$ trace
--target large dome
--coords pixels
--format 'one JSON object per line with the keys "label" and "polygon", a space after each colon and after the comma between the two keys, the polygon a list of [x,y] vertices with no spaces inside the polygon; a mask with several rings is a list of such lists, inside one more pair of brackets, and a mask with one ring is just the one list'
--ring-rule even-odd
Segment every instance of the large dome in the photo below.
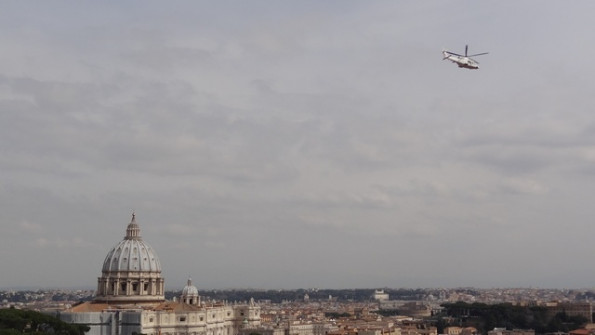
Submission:
{"label": "large dome", "polygon": [[108,252],[103,264],[102,272],[136,271],[145,272],[161,272],[161,266],[158,258],[155,252],[147,243],[143,241],[140,235],[140,229],[135,220],[134,214],[132,220],[127,228],[125,238],[121,241]]}
{"label": "large dome", "polygon": [[98,280],[98,288],[95,301],[143,302],[164,300],[164,293],[163,289],[164,281],[161,275],[161,266],[158,257],[152,248],[141,239],[139,226],[136,222],[135,214],[133,213],[131,222],[127,226],[125,238],[108,251],[102,269],[102,275]]}

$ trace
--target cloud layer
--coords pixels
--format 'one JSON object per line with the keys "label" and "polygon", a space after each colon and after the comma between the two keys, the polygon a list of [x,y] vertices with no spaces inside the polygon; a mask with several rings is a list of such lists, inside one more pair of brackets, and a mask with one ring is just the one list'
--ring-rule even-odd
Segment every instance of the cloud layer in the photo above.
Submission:
{"label": "cloud layer", "polygon": [[[586,237],[592,233],[590,200],[595,176],[595,124],[593,100],[590,1],[560,5],[529,1],[517,2],[513,11],[507,4],[355,2],[350,1],[275,3],[256,1],[248,3],[183,2],[169,7],[157,2],[122,4],[5,5],[0,23],[0,42],[4,45],[0,68],[0,254],[0,286],[94,286],[107,251],[122,238],[134,209],[144,237],[160,256],[168,288],[179,288],[190,275],[201,288],[251,287],[256,288],[344,287],[501,286],[590,287],[590,250]],[[475,52],[491,52],[480,59],[482,69],[469,72],[439,59],[442,46],[461,53],[466,43]]]}

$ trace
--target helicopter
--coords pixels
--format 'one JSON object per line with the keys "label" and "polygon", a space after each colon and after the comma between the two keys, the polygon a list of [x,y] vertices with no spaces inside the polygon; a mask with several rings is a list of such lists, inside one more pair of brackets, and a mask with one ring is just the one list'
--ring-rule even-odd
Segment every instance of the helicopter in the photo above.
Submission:
{"label": "helicopter", "polygon": [[471,57],[483,55],[488,54],[487,52],[470,55],[468,55],[468,45],[465,45],[465,52],[464,56],[459,54],[448,51],[443,49],[442,54],[443,52],[443,60],[447,59],[457,64],[459,68],[475,69],[479,68],[478,62],[471,58]]}

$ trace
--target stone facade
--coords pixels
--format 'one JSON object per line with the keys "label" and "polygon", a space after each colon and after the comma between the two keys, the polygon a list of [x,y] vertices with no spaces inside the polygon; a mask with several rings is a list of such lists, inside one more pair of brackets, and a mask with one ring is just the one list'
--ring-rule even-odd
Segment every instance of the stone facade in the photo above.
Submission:
{"label": "stone facade", "polygon": [[252,301],[243,304],[207,303],[201,302],[198,291],[189,279],[183,290],[179,301],[166,301],[164,297],[164,280],[161,276],[161,266],[155,251],[140,237],[140,230],[134,214],[127,228],[125,238],[109,251],[102,268],[102,275],[98,280],[97,292],[94,300],[74,306],[67,310],[57,313],[58,317],[64,321],[76,324],[84,324],[90,327],[89,335],[129,335],[136,334],[159,335],[236,335],[242,333],[248,334],[250,329],[260,328],[260,307]]}

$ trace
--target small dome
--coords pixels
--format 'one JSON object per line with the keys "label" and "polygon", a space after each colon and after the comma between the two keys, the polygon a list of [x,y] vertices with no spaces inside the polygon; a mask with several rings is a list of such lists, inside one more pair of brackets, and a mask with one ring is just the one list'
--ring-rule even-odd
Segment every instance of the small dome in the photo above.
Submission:
{"label": "small dome", "polygon": [[135,219],[134,213],[132,219],[127,228],[125,238],[112,248],[108,253],[103,263],[102,272],[119,272],[123,271],[144,272],[161,272],[161,267],[160,262],[155,252],[147,243],[143,241],[140,235],[140,229]]}
{"label": "small dome", "polygon": [[187,284],[183,289],[182,292],[182,296],[185,297],[194,296],[198,296],[198,290],[192,283],[191,279],[189,277]]}

